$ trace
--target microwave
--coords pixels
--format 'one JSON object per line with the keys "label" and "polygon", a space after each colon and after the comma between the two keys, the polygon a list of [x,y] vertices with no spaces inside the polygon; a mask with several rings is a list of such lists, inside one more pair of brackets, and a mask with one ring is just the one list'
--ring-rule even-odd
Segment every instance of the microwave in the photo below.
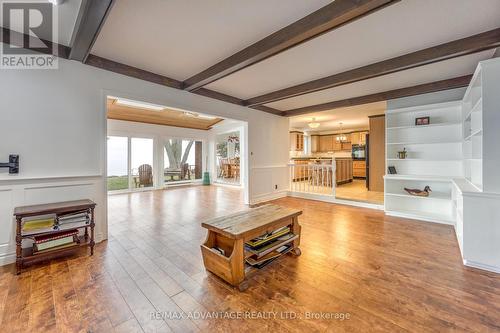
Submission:
{"label": "microwave", "polygon": [[365,145],[353,145],[352,148],[352,158],[355,160],[365,160],[366,156],[366,154]]}

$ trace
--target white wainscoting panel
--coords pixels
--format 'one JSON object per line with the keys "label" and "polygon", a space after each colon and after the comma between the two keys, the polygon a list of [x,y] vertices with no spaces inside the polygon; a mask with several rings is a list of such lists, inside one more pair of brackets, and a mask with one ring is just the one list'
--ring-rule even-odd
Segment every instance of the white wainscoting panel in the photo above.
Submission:
{"label": "white wainscoting panel", "polygon": [[0,266],[11,263],[15,261],[15,220],[13,216],[14,207],[20,206],[84,199],[90,199],[97,203],[96,212],[96,219],[95,238],[97,243],[107,238],[107,211],[106,207],[107,203],[104,188],[103,178],[99,176],[85,177],[57,178],[30,180],[14,179],[0,182]]}

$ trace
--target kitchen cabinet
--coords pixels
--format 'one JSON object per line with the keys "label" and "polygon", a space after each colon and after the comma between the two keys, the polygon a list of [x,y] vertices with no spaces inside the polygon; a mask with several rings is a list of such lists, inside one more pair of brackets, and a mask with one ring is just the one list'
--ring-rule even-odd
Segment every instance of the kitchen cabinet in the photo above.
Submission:
{"label": "kitchen cabinet", "polygon": [[313,153],[320,152],[320,146],[319,142],[320,138],[318,135],[311,135],[311,152]]}
{"label": "kitchen cabinet", "polygon": [[360,132],[359,135],[359,145],[366,145],[366,137],[368,133],[368,132],[364,131],[366,132]]}
{"label": "kitchen cabinet", "polygon": [[353,177],[360,178],[366,178],[366,161],[362,160],[354,160],[353,163]]}
{"label": "kitchen cabinet", "polygon": [[304,137],[302,132],[294,131],[292,132],[290,132],[290,151],[303,151],[304,149]]}
{"label": "kitchen cabinet", "polygon": [[344,184],[350,182],[352,182],[353,178],[353,160],[350,158],[337,158],[335,159],[336,165],[336,184],[339,185]]}
{"label": "kitchen cabinet", "polygon": [[334,144],[333,135],[321,135],[323,136],[319,136],[319,144],[320,152],[329,152],[334,150]]}
{"label": "kitchen cabinet", "polygon": [[346,140],[342,142],[343,141],[338,141],[337,138],[341,136],[339,135],[335,135],[334,138],[334,151],[351,151],[352,147],[351,140],[351,135],[349,134],[342,134],[345,136]]}
{"label": "kitchen cabinet", "polygon": [[369,133],[366,131],[362,131],[364,132],[355,132],[351,133],[351,144],[354,145],[365,145],[366,143],[366,135]]}
{"label": "kitchen cabinet", "polygon": [[351,151],[352,149],[352,143],[350,142],[342,142],[341,145],[341,150],[346,151]]}
{"label": "kitchen cabinet", "polygon": [[333,146],[334,146],[333,150],[336,151],[341,151],[342,149],[342,143],[339,141],[337,141],[337,137],[335,135],[334,142]]}
{"label": "kitchen cabinet", "polygon": [[355,133],[351,133],[351,144],[354,145],[359,145],[360,143],[360,133],[362,132],[353,132]]}

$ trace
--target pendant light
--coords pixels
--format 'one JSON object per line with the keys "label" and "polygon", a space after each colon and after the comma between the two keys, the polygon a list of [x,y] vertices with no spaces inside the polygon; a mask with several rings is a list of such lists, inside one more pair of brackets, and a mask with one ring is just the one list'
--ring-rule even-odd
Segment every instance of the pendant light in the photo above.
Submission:
{"label": "pendant light", "polygon": [[312,119],[312,123],[311,121],[308,125],[311,129],[315,129],[319,127],[320,125],[320,123],[315,121],[315,120],[314,116]]}
{"label": "pendant light", "polygon": [[336,136],[336,140],[339,142],[345,142],[347,139],[346,135],[342,133],[343,131],[343,124],[342,122],[338,123],[340,124],[340,134]]}

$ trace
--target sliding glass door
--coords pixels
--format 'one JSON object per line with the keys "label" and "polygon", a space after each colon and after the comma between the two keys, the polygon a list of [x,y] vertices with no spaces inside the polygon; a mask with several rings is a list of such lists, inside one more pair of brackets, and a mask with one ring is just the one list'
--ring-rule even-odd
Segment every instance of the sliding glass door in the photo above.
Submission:
{"label": "sliding glass door", "polygon": [[154,140],[149,138],[124,137],[120,136],[109,136],[107,140],[107,181],[108,191],[120,191],[146,188],[150,188],[154,186],[154,176],[153,172],[154,158]]}
{"label": "sliding glass door", "polygon": [[108,191],[126,190],[129,189],[128,156],[128,137],[109,136],[107,139],[107,181]]}
{"label": "sliding glass door", "polygon": [[130,169],[132,178],[132,187],[135,189],[153,187],[153,160],[154,146],[153,139],[145,138],[131,138],[131,165]]}
{"label": "sliding glass door", "polygon": [[193,181],[202,178],[202,141],[198,141],[186,139],[169,138],[164,141],[163,158],[164,170],[163,179],[165,184],[172,183]]}

